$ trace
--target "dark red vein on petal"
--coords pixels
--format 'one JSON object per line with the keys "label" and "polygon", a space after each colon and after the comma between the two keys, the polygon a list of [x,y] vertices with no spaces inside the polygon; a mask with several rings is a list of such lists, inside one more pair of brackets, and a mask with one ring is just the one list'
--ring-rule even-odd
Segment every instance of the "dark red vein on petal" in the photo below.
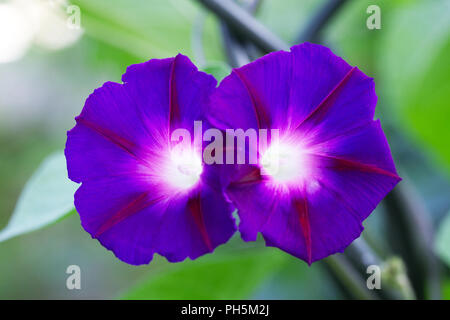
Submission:
{"label": "dark red vein on petal", "polygon": [[199,230],[202,238],[210,253],[214,250],[213,249],[210,238],[207,232],[204,219],[201,203],[201,199],[200,192],[199,192],[187,201],[188,208],[194,219],[195,223]]}
{"label": "dark red vein on petal", "polygon": [[298,214],[298,219],[301,226],[303,235],[305,242],[307,253],[307,261],[310,266],[312,262],[312,248],[311,233],[309,217],[309,213],[307,201],[305,192],[303,190],[303,196],[301,199],[297,198],[293,199],[293,204],[297,214]]}
{"label": "dark red vein on petal", "polygon": [[129,153],[135,157],[137,157],[135,151],[137,146],[132,142],[125,138],[120,136],[111,130],[103,128],[95,123],[80,117],[79,116],[76,120],[78,124],[80,124],[92,130],[100,135],[117,146]]}
{"label": "dark red vein on petal", "polygon": [[229,188],[237,187],[255,183],[259,183],[265,180],[265,179],[261,174],[261,172],[259,168],[255,167],[247,174],[246,174],[237,181],[230,183]]}
{"label": "dark red vein on petal", "polygon": [[352,67],[343,78],[331,91],[308,115],[297,127],[296,130],[309,120],[314,117],[312,116],[317,117],[317,121],[320,122],[324,118],[328,111],[333,105],[343,88],[350,78],[356,68],[357,67]]}
{"label": "dark red vein on petal", "polygon": [[269,115],[267,109],[257,95],[253,94],[244,78],[237,69],[234,69],[233,72],[238,78],[244,86],[251,100],[253,109],[256,117],[258,129],[264,128],[268,128],[267,129],[271,128],[271,123]]}
{"label": "dark red vein on petal", "polygon": [[160,197],[155,199],[149,199],[149,192],[144,192],[140,194],[125,206],[118,211],[102,224],[96,232],[93,238],[98,238],[102,234],[111,228],[129,217],[158,202],[164,198]]}
{"label": "dark red vein on petal", "polygon": [[369,121],[350,129],[348,129],[338,134],[325,139],[321,141],[319,140],[315,142],[315,147],[328,143],[350,136],[355,133],[357,133],[361,131],[365,128],[369,126],[374,122],[376,122],[373,120],[369,120]]}
{"label": "dark red vein on petal", "polygon": [[363,172],[372,173],[388,176],[397,179],[401,178],[396,174],[371,164],[365,164],[357,161],[345,159],[329,155],[319,154],[313,154],[316,156],[326,158],[332,160],[332,168],[339,170],[355,170]]}
{"label": "dark red vein on petal", "polygon": [[180,120],[180,111],[177,94],[176,87],[175,74],[176,62],[179,56],[176,56],[173,60],[171,67],[170,75],[169,80],[169,104],[168,137],[170,142],[170,135],[174,124]]}

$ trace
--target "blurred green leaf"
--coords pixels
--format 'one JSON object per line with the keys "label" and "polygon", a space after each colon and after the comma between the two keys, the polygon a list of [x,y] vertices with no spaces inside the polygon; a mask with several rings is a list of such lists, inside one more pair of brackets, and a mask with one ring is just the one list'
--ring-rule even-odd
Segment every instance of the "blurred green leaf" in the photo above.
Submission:
{"label": "blurred green leaf", "polygon": [[201,70],[205,72],[212,75],[216,78],[217,82],[220,83],[223,79],[224,78],[230,74],[231,70],[230,66],[227,64],[223,62],[219,61],[216,61],[212,62],[208,62]]}
{"label": "blurred green leaf", "polygon": [[450,300],[450,279],[446,279],[446,280],[443,286],[443,299],[446,300]]}
{"label": "blurred green leaf", "polygon": [[435,241],[436,249],[436,250],[438,254],[448,265],[450,268],[450,211],[446,216],[443,221],[440,225],[436,238],[436,243]]}
{"label": "blurred green leaf", "polygon": [[[192,26],[199,14],[199,6],[195,1],[185,0],[171,0],[167,1],[151,0],[136,0],[131,3],[129,0],[115,0],[113,5],[107,0],[71,0],[73,4],[80,6],[81,12],[81,24],[87,35],[92,38],[124,51],[138,58],[141,62],[153,58],[166,58],[181,53],[193,57],[191,45],[192,33]],[[204,50],[207,58],[217,60],[223,59],[219,37],[216,36],[216,23],[210,16],[205,23],[203,38]]]}
{"label": "blurred green leaf", "polygon": [[0,242],[15,236],[41,228],[56,221],[69,213],[74,211],[73,198],[77,185],[68,179],[65,158],[63,152],[59,152],[47,157],[27,183],[24,188],[8,225],[0,232]]}
{"label": "blurred green leaf", "polygon": [[270,299],[278,299],[289,300],[294,299],[298,300],[313,299],[343,299],[345,296],[339,289],[331,274],[325,268],[323,263],[313,263],[310,267],[303,261],[293,256],[286,254],[286,260],[269,280],[265,281],[262,287],[256,294],[251,297],[253,299]]}
{"label": "blurred green leaf", "polygon": [[[356,65],[366,73],[372,76],[376,75],[377,60],[380,55],[384,58],[384,53],[380,48],[380,39],[386,34],[390,32],[393,26],[392,21],[396,17],[392,14],[398,10],[402,10],[409,6],[413,5],[417,0],[378,0],[375,2],[372,0],[361,0],[357,1],[348,1],[334,19],[327,24],[324,36],[324,42],[330,45],[336,53],[342,56],[352,65]],[[373,4],[380,6],[381,16],[381,29],[372,30],[368,29],[366,23],[369,16],[366,9]]]}
{"label": "blurred green leaf", "polygon": [[385,33],[378,56],[378,63],[382,78],[382,84],[384,91],[391,100],[391,106],[404,130],[421,142],[423,147],[427,150],[450,170],[450,149],[447,144],[450,139],[450,130],[448,130],[448,120],[450,116],[450,109],[447,104],[450,99],[450,30],[450,0],[437,0],[416,2],[409,6],[396,9],[390,20],[389,32]]}
{"label": "blurred green leaf", "polygon": [[143,283],[137,285],[122,297],[126,299],[239,299],[249,298],[263,283],[269,277],[280,268],[285,260],[287,255],[276,249],[270,248],[264,248],[264,250],[241,253],[235,252],[231,254],[216,254],[206,256],[194,261],[188,261],[175,265],[171,265],[166,270],[152,276]]}

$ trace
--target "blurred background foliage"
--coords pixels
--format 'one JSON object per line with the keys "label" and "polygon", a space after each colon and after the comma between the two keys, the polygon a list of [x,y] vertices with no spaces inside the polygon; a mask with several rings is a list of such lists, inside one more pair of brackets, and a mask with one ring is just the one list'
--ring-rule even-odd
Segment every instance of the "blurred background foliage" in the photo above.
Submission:
{"label": "blurred background foliage", "polygon": [[[170,264],[159,256],[148,266],[130,266],[122,263],[83,230],[69,200],[57,196],[57,190],[72,190],[77,187],[48,170],[49,161],[64,172],[63,158],[58,151],[63,149],[67,130],[71,128],[88,95],[107,80],[118,81],[128,65],[154,58],[173,56],[180,52],[188,56],[202,69],[221,79],[229,72],[218,19],[194,0],[72,0],[2,0],[0,4],[0,228],[5,227],[16,209],[11,224],[0,235],[0,298],[70,299],[91,298],[172,299],[176,298],[223,299],[257,298],[282,299],[309,299],[371,298],[370,293],[352,294],[345,286],[347,279],[339,275],[342,257],[308,266],[303,262],[272,248],[264,248],[263,242],[243,243],[237,235],[227,244],[218,248],[214,254],[178,264]],[[388,269],[390,256],[400,255],[405,262],[405,268],[414,288],[424,276],[408,256],[391,245],[389,231],[397,216],[396,210],[413,211],[422,207],[422,219],[431,224],[428,232],[432,246],[424,249],[438,256],[438,290],[441,298],[450,299],[450,146],[450,106],[450,0],[347,0],[325,25],[318,42],[328,45],[339,55],[375,79],[379,98],[377,113],[388,136],[397,166],[414,191],[406,194],[407,202],[414,201],[415,205],[397,206],[395,201],[384,201],[365,222],[364,237]],[[329,0],[263,0],[255,14],[258,20],[287,43],[294,44],[313,16]],[[72,264],[80,265],[82,272],[82,290],[66,290],[66,267]],[[373,4],[381,8],[381,30],[369,30],[366,26],[368,6]],[[70,18],[67,7],[77,5],[81,14],[81,30],[68,28],[66,21]],[[411,230],[400,225],[395,234],[408,243]],[[58,219],[57,224],[12,238],[16,234],[39,228]],[[58,152],[49,160],[27,181],[43,160],[53,152]],[[55,198],[64,212],[52,211]],[[418,298],[438,297],[434,295],[415,292]],[[38,214],[46,221],[33,221],[29,218]],[[346,253],[350,257],[353,250],[350,246]]]}

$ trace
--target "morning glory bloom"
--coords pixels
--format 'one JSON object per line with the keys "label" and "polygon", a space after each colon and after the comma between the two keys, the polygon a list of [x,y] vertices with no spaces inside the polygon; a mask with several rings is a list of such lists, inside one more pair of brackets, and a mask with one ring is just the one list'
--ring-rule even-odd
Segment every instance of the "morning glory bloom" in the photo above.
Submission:
{"label": "morning glory bloom", "polygon": [[290,48],[290,52],[282,51],[269,54],[232,72],[220,85],[212,97],[211,110],[208,114],[210,122],[216,127],[224,130],[230,128],[253,129],[279,129],[279,135],[276,139],[272,138],[266,147],[258,147],[258,163],[252,164],[222,165],[222,185],[227,197],[237,208],[240,219],[239,229],[244,241],[255,241],[258,233],[262,234],[268,246],[275,246],[305,261],[310,264],[331,254],[343,251],[363,230],[362,223],[386,195],[401,180],[397,175],[388,144],[379,121],[373,119],[377,100],[373,80],[335,55],[326,47],[307,43]]}
{"label": "morning glory bloom", "polygon": [[209,107],[210,96],[216,86],[216,80],[211,76],[199,71],[185,56],[179,55],[174,58],[159,60],[155,59],[144,63],[130,66],[122,78],[123,84],[108,82],[89,96],[81,113],[76,119],[76,126],[69,131],[65,152],[70,180],[82,183],[75,195],[75,204],[84,229],[122,260],[134,265],[150,263],[155,252],[165,257],[172,262],[182,261],[187,257],[194,259],[213,250],[228,240],[236,230],[235,222],[231,214],[233,209],[224,197],[212,166],[205,167],[202,160],[202,143],[182,143],[173,140],[174,131],[185,128],[194,136],[194,121],[203,119]]}

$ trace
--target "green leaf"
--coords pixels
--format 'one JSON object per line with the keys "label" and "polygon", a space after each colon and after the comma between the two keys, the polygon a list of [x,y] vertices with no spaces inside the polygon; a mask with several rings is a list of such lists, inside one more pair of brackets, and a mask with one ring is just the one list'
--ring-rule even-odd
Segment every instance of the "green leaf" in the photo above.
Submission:
{"label": "green leaf", "polygon": [[202,68],[202,72],[203,71],[214,76],[218,82],[219,83],[227,76],[230,74],[231,69],[229,65],[223,62],[219,61],[212,61],[214,62],[209,62]]}
{"label": "green leaf", "polygon": [[436,251],[443,261],[446,262],[449,267],[450,267],[450,213],[449,211],[444,219],[444,220],[440,225],[436,238],[435,247],[436,245]]}
{"label": "green leaf", "polygon": [[450,139],[450,130],[448,130],[448,120],[450,116],[450,109],[447,104],[450,99],[450,26],[450,0],[436,0],[434,1],[421,1],[407,7],[395,11],[390,20],[389,32],[385,34],[378,57],[379,66],[383,82],[380,82],[386,94],[391,100],[391,108],[403,129],[420,142],[423,148],[429,151],[431,155],[450,170],[450,149],[447,144]]}
{"label": "green leaf", "polygon": [[450,278],[447,278],[444,283],[443,286],[443,299],[446,300],[450,300]]}
{"label": "green leaf", "polygon": [[41,228],[54,222],[63,217],[70,212],[74,212],[73,197],[77,185],[68,179],[65,158],[63,152],[59,152],[48,156],[26,184],[20,196],[16,207],[8,224],[0,233],[0,242],[25,233]]}
{"label": "green leaf", "polygon": [[[200,10],[199,6],[195,1],[185,0],[152,1],[144,0],[135,0],[131,5],[129,0],[115,0],[113,5],[109,0],[71,0],[72,3],[79,6],[81,11],[81,25],[88,37],[92,38],[135,56],[141,62],[153,58],[166,58],[181,53],[193,58],[193,54],[191,42],[194,22],[199,18]],[[203,43],[206,59],[223,59],[220,40],[217,36],[217,23],[210,15],[206,20],[203,35]]]}
{"label": "green leaf", "polygon": [[[376,66],[377,59],[384,57],[384,52],[380,52],[380,40],[387,34],[391,32],[396,10],[403,10],[409,6],[413,5],[416,0],[378,0],[375,2],[372,0],[360,0],[358,1],[347,1],[333,19],[325,26],[324,39],[324,43],[329,45],[337,54],[341,56],[352,65],[356,65],[367,74],[372,76],[377,73]],[[381,15],[381,29],[369,30],[366,25],[367,19],[371,16],[367,12],[367,8],[372,5],[376,5],[380,7]]]}
{"label": "green leaf", "polygon": [[281,267],[287,255],[274,248],[265,248],[260,251],[253,250],[245,253],[239,252],[224,254],[216,253],[206,256],[194,261],[186,261],[182,263],[168,266],[166,270],[152,275],[142,283],[138,285],[122,297],[126,299],[243,299],[248,298],[262,285],[265,280]]}

